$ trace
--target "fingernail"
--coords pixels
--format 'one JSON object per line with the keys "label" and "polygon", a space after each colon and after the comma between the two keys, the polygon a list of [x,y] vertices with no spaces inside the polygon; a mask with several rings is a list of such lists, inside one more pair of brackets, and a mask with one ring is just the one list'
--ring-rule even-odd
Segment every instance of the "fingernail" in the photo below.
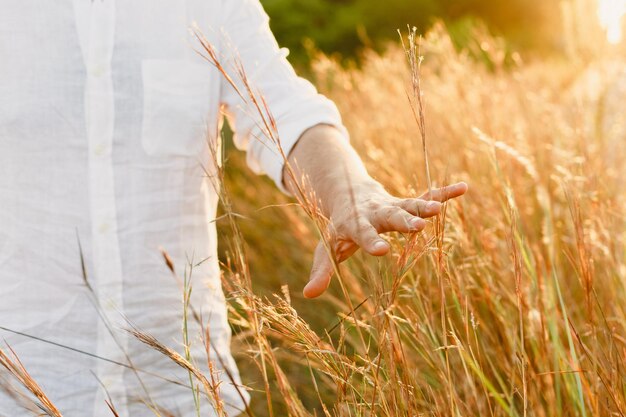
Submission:
{"label": "fingernail", "polygon": [[373,245],[373,249],[376,250],[382,250],[387,248],[388,246],[386,242],[381,240],[379,240]]}
{"label": "fingernail", "polygon": [[415,217],[409,221],[410,225],[413,229],[418,229],[424,226],[424,220],[418,217]]}
{"label": "fingernail", "polygon": [[311,298],[310,287],[310,285],[308,284],[304,287],[303,291],[303,295],[307,298]]}

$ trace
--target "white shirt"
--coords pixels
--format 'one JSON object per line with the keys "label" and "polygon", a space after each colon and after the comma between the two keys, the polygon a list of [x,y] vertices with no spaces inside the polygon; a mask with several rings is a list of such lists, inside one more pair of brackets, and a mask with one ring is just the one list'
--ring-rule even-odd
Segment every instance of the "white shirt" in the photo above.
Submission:
{"label": "white shirt", "polygon": [[[269,31],[268,20],[257,0],[178,0],[166,1],[64,0],[0,1],[0,325],[122,363],[130,357],[146,390],[141,387],[135,374],[121,366],[0,330],[0,337],[8,343],[66,417],[109,416],[104,385],[121,417],[154,416],[145,403],[153,402],[174,415],[195,416],[192,392],[149,373],[188,384],[188,374],[167,359],[127,335],[123,318],[182,353],[182,298],[179,286],[166,267],[158,247],[166,249],[182,277],[189,259],[208,260],[192,270],[193,303],[209,327],[212,342],[236,379],[240,378],[229,350],[230,335],[217,260],[217,237],[213,221],[218,198],[202,167],[214,172],[209,149],[220,145],[216,133],[220,123],[220,105],[224,105],[236,133],[235,144],[246,151],[250,167],[257,172],[265,172],[281,186],[282,159],[271,148],[255,139],[255,120],[215,69],[198,55],[187,29],[194,20],[223,56],[239,55],[254,85],[262,91],[276,119],[283,148],[288,152],[304,130],[321,122],[343,127],[335,106],[294,73]],[[224,374],[220,392],[231,416],[244,407],[244,401]],[[114,338],[99,315],[83,278],[78,238],[82,246],[86,271],[105,317],[113,329]],[[5,394],[0,394],[0,417],[15,417],[29,414]],[[195,361],[201,368],[206,361],[197,325],[190,330]],[[204,400],[203,416],[212,415]]]}

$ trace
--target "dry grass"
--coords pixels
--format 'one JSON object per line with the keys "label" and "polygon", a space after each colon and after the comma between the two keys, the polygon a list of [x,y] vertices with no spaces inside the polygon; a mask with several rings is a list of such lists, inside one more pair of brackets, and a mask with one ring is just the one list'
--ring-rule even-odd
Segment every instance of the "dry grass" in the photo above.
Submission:
{"label": "dry grass", "polygon": [[[450,203],[443,218],[436,219],[428,232],[418,236],[390,235],[394,254],[381,261],[360,256],[341,269],[343,285],[349,289],[349,301],[335,281],[333,293],[321,301],[302,300],[298,293],[307,276],[307,265],[316,227],[292,206],[267,208],[255,213],[259,200],[269,205],[286,201],[280,197],[267,198],[266,183],[235,176],[226,183],[233,192],[232,207],[255,221],[239,221],[250,246],[247,255],[257,294],[281,293],[280,284],[291,287],[291,297],[252,297],[249,286],[242,285],[237,271],[226,274],[235,327],[241,330],[237,346],[247,346],[255,359],[271,356],[271,369],[261,367],[270,380],[274,415],[401,416],[427,415],[440,416],[609,416],[626,414],[626,377],[623,366],[626,356],[624,195],[619,175],[624,174],[624,122],[619,105],[607,106],[619,93],[613,86],[624,63],[597,62],[585,65],[554,61],[504,66],[504,54],[498,43],[487,37],[477,40],[492,65],[488,66],[456,51],[441,26],[427,36],[421,71],[428,129],[430,169],[434,182],[465,180],[471,184],[471,192],[461,201]],[[314,65],[318,85],[339,105],[357,148],[375,177],[397,195],[414,195],[426,188],[421,138],[405,94],[412,86],[402,49],[393,47],[385,55],[367,54],[362,70],[344,70],[333,61],[320,56]],[[250,348],[246,311],[253,311],[264,326],[262,337],[273,351]],[[267,415],[267,386],[254,383],[257,373],[248,370],[245,381],[255,389],[253,408],[258,415]],[[257,230],[276,230],[275,250],[266,251],[268,235]],[[288,233],[283,232],[286,216],[291,224]],[[286,388],[296,385],[297,399]]]}
{"label": "dry grass", "polygon": [[24,406],[41,415],[47,415],[53,417],[62,417],[62,414],[48,397],[39,385],[31,376],[18,357],[12,349],[8,346],[8,353],[0,349],[0,365],[11,375],[15,377],[15,379],[25,391],[20,390],[20,388],[8,385],[12,388],[11,394],[17,402],[24,403]]}
{"label": "dry grass", "polygon": [[[445,212],[422,234],[388,236],[393,253],[381,260],[358,255],[341,267],[329,294],[317,301],[304,300],[299,294],[306,280],[315,238],[325,226],[303,181],[298,205],[287,205],[266,180],[241,176],[242,157],[230,154],[231,176],[221,172],[223,216],[219,222],[224,266],[224,286],[236,335],[233,348],[242,366],[244,383],[252,388],[253,401],[248,416],[622,416],[626,413],[626,305],[625,301],[626,260],[624,202],[621,179],[626,161],[624,122],[613,85],[615,72],[626,64],[600,62],[589,67],[560,62],[520,64],[505,69],[501,47],[487,36],[479,40],[490,67],[455,51],[444,29],[438,26],[424,40],[425,60],[420,70],[427,125],[429,168],[434,184],[465,179],[472,186],[467,196],[446,206]],[[360,70],[347,70],[323,56],[315,61],[317,84],[339,105],[355,145],[374,176],[396,195],[411,196],[426,188],[421,137],[405,93],[413,88],[403,49],[395,46],[382,56],[368,53]],[[136,329],[134,335],[188,370],[197,401],[209,401],[221,412],[217,375],[202,375],[186,351],[179,354]],[[273,121],[262,99],[247,85],[240,93],[264,118],[263,129],[272,141]],[[5,359],[16,374],[20,369]]]}

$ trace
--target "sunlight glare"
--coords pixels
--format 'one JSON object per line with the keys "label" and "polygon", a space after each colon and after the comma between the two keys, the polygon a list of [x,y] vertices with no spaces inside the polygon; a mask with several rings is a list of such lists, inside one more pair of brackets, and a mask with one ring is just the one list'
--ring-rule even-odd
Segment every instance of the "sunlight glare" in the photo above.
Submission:
{"label": "sunlight glare", "polygon": [[621,42],[622,38],[622,20],[626,12],[626,0],[599,0],[598,15],[602,27],[606,30],[607,40],[613,44],[617,44]]}

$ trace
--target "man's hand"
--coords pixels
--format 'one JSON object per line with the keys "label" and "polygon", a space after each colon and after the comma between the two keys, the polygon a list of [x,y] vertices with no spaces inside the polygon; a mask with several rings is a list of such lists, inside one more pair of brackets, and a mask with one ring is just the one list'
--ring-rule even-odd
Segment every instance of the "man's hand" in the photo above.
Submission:
{"label": "man's hand", "polygon": [[[327,243],[339,262],[346,260],[360,248],[371,255],[378,256],[385,255],[390,249],[389,244],[378,235],[382,233],[396,231],[404,233],[417,232],[423,230],[426,224],[424,219],[439,214],[441,210],[441,203],[449,199],[463,195],[467,190],[466,183],[459,183],[433,190],[432,196],[427,193],[417,198],[400,199],[390,195],[378,185],[356,187],[352,195],[346,195],[331,214],[329,235],[330,239]],[[305,287],[303,293],[306,298],[318,297],[328,288],[334,271],[334,266],[329,256],[329,252],[322,241],[316,248],[309,282]]]}
{"label": "man's hand", "polygon": [[[359,157],[337,130],[329,126],[318,125],[305,132],[289,156],[289,161],[296,178],[307,178],[306,188],[312,188],[321,205],[322,211],[330,219],[327,248],[323,241],[317,245],[309,281],[303,292],[305,297],[312,298],[319,296],[329,287],[334,268],[328,252],[333,253],[338,263],[342,262],[361,248],[371,255],[384,256],[390,249],[389,244],[378,234],[395,231],[406,233],[422,231],[426,224],[424,219],[439,214],[441,210],[441,203],[464,194],[468,187],[464,182],[433,190],[417,198],[397,198],[386,192],[382,186],[368,175]],[[288,189],[295,193],[296,187],[288,178],[285,182]]]}

